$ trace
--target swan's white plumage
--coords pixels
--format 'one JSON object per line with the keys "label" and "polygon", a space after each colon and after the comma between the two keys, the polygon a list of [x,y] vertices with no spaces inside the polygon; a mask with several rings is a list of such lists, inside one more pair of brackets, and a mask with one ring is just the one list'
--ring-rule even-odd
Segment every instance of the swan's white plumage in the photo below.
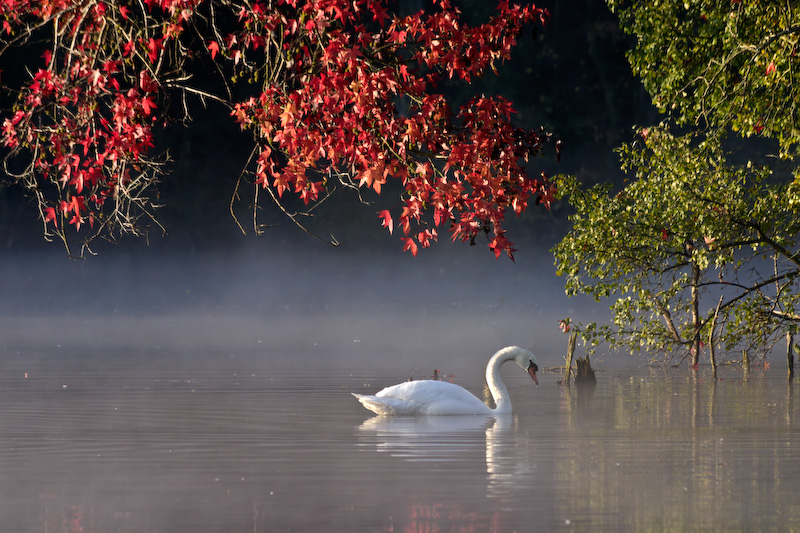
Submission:
{"label": "swan's white plumage", "polygon": [[385,388],[373,396],[367,395],[353,394],[365,407],[381,415],[436,415],[457,413],[462,414],[491,414],[492,410],[475,396],[465,389],[452,383],[432,380],[422,380],[403,383]]}
{"label": "swan's white plumage", "polygon": [[424,380],[407,382],[385,388],[374,395],[353,394],[366,408],[380,415],[409,416],[444,415],[487,415],[511,412],[507,389],[498,375],[499,368],[504,362],[513,360],[517,365],[531,373],[531,377],[538,383],[535,372],[538,368],[535,356],[530,352],[519,347],[511,346],[503,349],[494,354],[487,365],[486,372],[486,379],[497,407],[493,410],[466,389],[452,383],[433,380]]}

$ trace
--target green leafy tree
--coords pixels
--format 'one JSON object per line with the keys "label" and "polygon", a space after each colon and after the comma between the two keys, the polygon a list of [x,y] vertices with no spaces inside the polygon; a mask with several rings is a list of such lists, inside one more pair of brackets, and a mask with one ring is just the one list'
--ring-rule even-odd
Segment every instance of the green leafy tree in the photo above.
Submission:
{"label": "green leafy tree", "polygon": [[800,89],[795,79],[800,63],[797,44],[800,37],[800,14],[793,2],[767,2],[752,0],[732,0],[728,2],[690,1],[678,0],[635,2],[624,0],[607,0],[608,5],[619,17],[623,29],[637,37],[637,44],[628,54],[634,73],[640,77],[658,109],[682,125],[699,126],[737,132],[743,136],[761,136],[778,140],[782,157],[797,158],[800,145],[800,129],[798,125],[798,105]]}
{"label": "green leafy tree", "polygon": [[788,205],[787,185],[774,185],[769,168],[748,163],[732,167],[715,138],[696,141],[690,136],[675,137],[664,127],[641,130],[640,139],[619,149],[624,169],[636,177],[616,193],[607,185],[584,190],[571,178],[561,178],[559,195],[568,196],[575,210],[572,230],[554,249],[559,274],[565,275],[568,295],[588,294],[598,299],[614,296],[611,323],[575,326],[593,346],[605,341],[615,348],[646,351],[669,356],[691,357],[692,365],[697,364],[703,346],[711,339],[730,350],[736,347],[762,351],[780,337],[782,323],[798,320],[795,280],[800,272],[797,254],[797,221]]}
{"label": "green leafy tree", "polygon": [[[714,363],[714,345],[766,351],[800,322],[797,298],[800,250],[797,243],[800,172],[798,164],[797,89],[793,79],[800,66],[797,55],[800,21],[792,4],[753,1],[709,2],[608,0],[608,5],[619,16],[622,28],[638,38],[629,55],[630,64],[667,120],[658,127],[641,129],[638,140],[621,148],[622,167],[636,178],[618,192],[602,186],[583,191],[573,179],[562,178],[560,194],[574,205],[573,230],[555,249],[558,270],[566,276],[568,294],[589,294],[597,298],[614,297],[611,325],[576,325],[585,338],[594,345],[607,340],[612,346],[687,356],[697,365],[702,347],[707,343]],[[765,143],[746,142],[750,136],[770,139]]]}

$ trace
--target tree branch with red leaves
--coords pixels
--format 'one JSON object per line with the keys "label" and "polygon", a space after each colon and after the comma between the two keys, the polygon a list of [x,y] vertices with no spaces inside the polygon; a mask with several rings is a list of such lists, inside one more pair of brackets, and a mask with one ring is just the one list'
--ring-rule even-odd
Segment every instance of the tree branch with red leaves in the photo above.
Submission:
{"label": "tree branch with red leaves", "polygon": [[[154,189],[166,170],[166,152],[155,148],[154,130],[189,119],[189,98],[222,103],[242,129],[251,133],[256,153],[243,175],[280,205],[285,194],[297,194],[306,205],[317,204],[341,182],[380,194],[388,180],[399,180],[405,190],[395,216],[384,210],[378,215],[386,227],[402,229],[404,248],[415,254],[438,238],[437,227],[447,225],[454,239],[473,242],[483,231],[489,235],[489,246],[497,256],[515,251],[503,228],[508,209],[519,216],[533,199],[548,206],[555,192],[546,175],[525,170],[530,157],[540,155],[550,135],[542,130],[527,130],[514,126],[512,104],[501,97],[477,96],[454,112],[440,86],[449,79],[469,83],[508,58],[525,26],[545,23],[548,13],[542,9],[499,1],[495,17],[483,24],[470,27],[448,0],[437,0],[433,10],[402,17],[391,13],[385,0],[299,0],[255,1],[149,0],[122,2],[95,0],[0,0],[0,55],[20,54],[29,73],[19,87],[9,87],[15,104],[2,116],[5,171],[10,180],[25,186],[36,199],[46,238],[59,238],[70,251],[78,241],[82,255],[94,238],[143,233],[155,219]],[[215,72],[216,86],[199,73]]]}

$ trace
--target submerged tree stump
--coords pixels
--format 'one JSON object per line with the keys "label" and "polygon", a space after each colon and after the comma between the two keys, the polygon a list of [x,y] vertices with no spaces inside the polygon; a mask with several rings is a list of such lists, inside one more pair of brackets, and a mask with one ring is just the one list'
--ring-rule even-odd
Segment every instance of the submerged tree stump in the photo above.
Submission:
{"label": "submerged tree stump", "polygon": [[576,374],[575,381],[576,385],[587,384],[596,384],[596,379],[595,372],[591,366],[591,365],[588,353],[585,358],[580,358],[576,359]]}

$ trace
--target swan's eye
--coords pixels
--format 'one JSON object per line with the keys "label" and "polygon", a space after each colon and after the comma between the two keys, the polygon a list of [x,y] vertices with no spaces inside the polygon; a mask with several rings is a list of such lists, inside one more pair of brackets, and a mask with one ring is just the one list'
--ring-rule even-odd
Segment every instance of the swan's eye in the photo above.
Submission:
{"label": "swan's eye", "polygon": [[530,361],[529,369],[532,368],[534,372],[538,372],[539,370],[538,365],[532,361]]}

